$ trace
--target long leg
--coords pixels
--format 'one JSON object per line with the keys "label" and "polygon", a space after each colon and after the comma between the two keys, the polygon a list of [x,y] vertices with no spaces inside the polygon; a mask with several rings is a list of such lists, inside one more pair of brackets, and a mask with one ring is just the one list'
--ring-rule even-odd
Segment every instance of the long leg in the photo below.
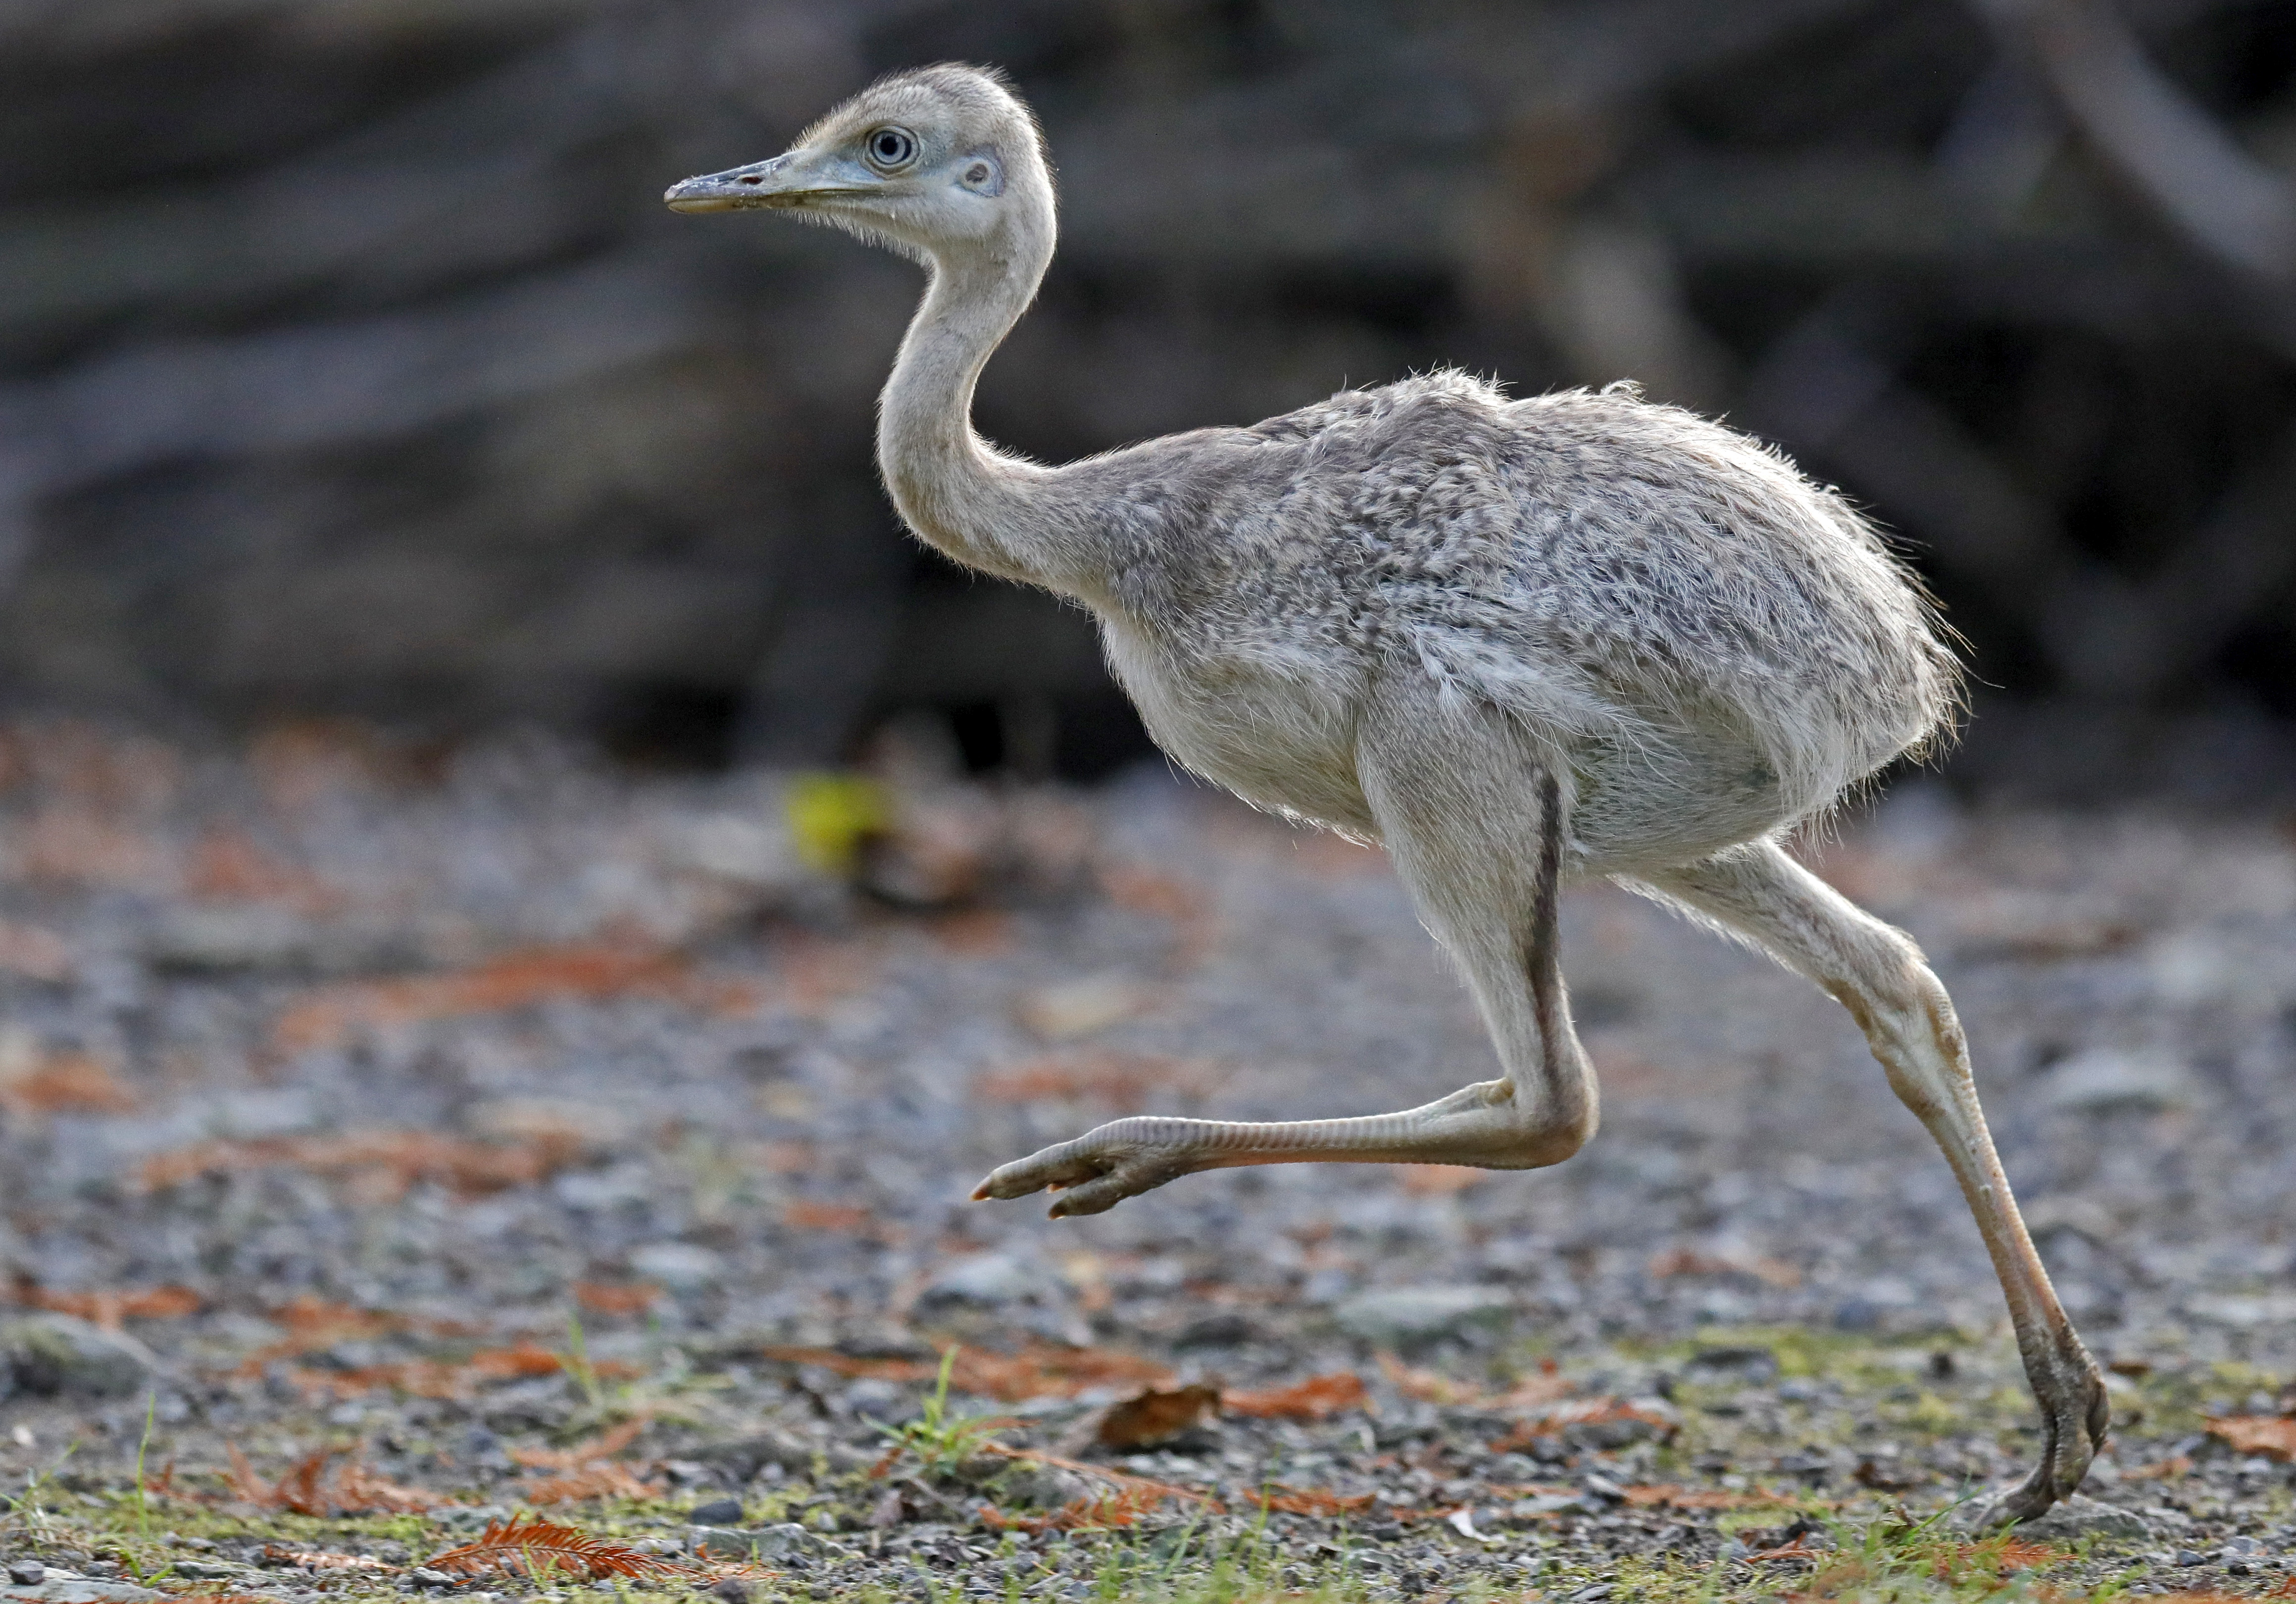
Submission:
{"label": "long leg", "polygon": [[2060,1304],[2030,1240],[1991,1140],[1973,1085],[1965,1042],[1949,997],[1910,938],[1858,909],[1767,841],[1686,867],[1642,877],[1646,884],[1757,943],[1836,997],[1852,1013],[1898,1098],[1921,1120],[1942,1150],[1971,1207],[2004,1289],[2026,1372],[2044,1415],[2046,1442],[2041,1461],[2025,1481],[1979,1512],[1985,1523],[2032,1518],[2078,1487],[2110,1427],[2107,1397],[2098,1370]]}
{"label": "long leg", "polygon": [[1439,714],[1422,708],[1422,716],[1369,720],[1357,755],[1357,772],[1385,842],[1429,929],[1463,966],[1498,1050],[1505,1075],[1406,1111],[1362,1117],[1276,1122],[1234,1122],[1147,1117],[1122,1119],[994,1171],[973,1193],[975,1199],[1013,1199],[1046,1189],[1062,1191],[1053,1215],[1092,1214],[1184,1174],[1210,1168],[1297,1162],[1431,1162],[1492,1168],[1537,1168],[1567,1158],[1593,1133],[1598,1115],[1595,1079],[1573,1031],[1557,958],[1556,903],[1567,819],[1562,788],[1501,716],[1484,710]]}

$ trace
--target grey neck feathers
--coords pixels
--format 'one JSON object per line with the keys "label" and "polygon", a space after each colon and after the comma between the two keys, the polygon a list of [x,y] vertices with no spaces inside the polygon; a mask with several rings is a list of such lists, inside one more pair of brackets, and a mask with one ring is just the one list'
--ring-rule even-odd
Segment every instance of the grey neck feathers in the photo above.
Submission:
{"label": "grey neck feathers", "polygon": [[1008,253],[957,251],[935,254],[925,294],[906,333],[880,405],[878,454],[881,471],[901,517],[919,536],[960,563],[1009,578],[1078,594],[1093,587],[1054,507],[1055,472],[991,446],[973,429],[969,415],[977,381],[988,358],[1033,299],[1052,251],[1048,228],[1042,241],[1027,240]]}

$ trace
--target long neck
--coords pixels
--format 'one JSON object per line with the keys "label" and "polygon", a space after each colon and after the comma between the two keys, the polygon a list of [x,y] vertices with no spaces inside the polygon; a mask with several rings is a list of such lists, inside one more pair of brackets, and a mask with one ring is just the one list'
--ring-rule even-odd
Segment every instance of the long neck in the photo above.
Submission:
{"label": "long neck", "polygon": [[1054,508],[1050,471],[992,448],[972,428],[969,413],[978,378],[988,359],[1031,301],[1051,253],[1049,241],[1007,257],[953,253],[932,260],[928,289],[904,339],[890,378],[881,397],[878,438],[879,466],[900,514],[920,537],[961,563],[1003,577],[1074,593],[1078,582],[1073,541],[1065,540]]}

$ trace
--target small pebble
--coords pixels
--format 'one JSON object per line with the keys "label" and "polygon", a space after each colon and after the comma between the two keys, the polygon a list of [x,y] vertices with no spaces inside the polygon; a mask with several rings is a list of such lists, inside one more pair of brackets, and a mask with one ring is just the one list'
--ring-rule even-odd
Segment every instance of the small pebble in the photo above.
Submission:
{"label": "small pebble", "polygon": [[8,1573],[12,1584],[23,1586],[39,1586],[45,1581],[46,1567],[36,1560],[19,1560],[9,1563]]}
{"label": "small pebble", "polygon": [[727,1526],[739,1525],[743,1518],[744,1510],[742,1501],[736,1497],[723,1497],[695,1506],[690,1513],[690,1520],[697,1526]]}

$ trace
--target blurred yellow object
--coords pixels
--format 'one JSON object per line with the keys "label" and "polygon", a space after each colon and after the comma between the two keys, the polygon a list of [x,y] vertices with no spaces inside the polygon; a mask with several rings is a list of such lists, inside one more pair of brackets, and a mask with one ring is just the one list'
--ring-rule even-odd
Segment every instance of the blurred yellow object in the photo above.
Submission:
{"label": "blurred yellow object", "polygon": [[885,833],[892,821],[892,805],[886,789],[872,779],[857,774],[821,772],[798,774],[791,779],[784,799],[787,822],[797,854],[809,868],[845,876],[855,870],[862,844],[870,837]]}

